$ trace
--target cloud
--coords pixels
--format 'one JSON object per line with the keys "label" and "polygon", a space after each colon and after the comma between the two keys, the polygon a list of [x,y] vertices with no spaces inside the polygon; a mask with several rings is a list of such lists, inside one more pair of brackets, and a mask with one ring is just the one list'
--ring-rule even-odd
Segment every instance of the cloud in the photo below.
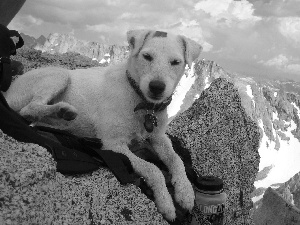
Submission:
{"label": "cloud", "polygon": [[287,38],[295,43],[299,44],[300,42],[300,17],[286,17],[284,18],[280,18],[279,21],[279,25],[278,25],[280,33]]}
{"label": "cloud", "polygon": [[39,20],[44,22],[44,27],[36,26],[36,30],[50,30],[50,28],[57,28],[51,32],[60,32],[64,30],[68,32],[75,29],[75,35],[82,37],[86,36],[89,41],[91,37],[107,35],[111,31],[115,31],[118,26],[120,32],[113,32],[106,40],[116,44],[121,44],[124,40],[124,28],[128,29],[141,28],[158,28],[167,26],[188,16],[192,6],[182,0],[177,1],[169,0],[156,0],[150,1],[140,0],[132,1],[110,0],[50,0],[31,0],[26,2],[14,20],[19,22],[19,27],[27,27],[27,29],[34,33],[39,32],[32,30],[30,25],[23,23],[22,18],[29,16],[29,15]]}
{"label": "cloud", "polygon": [[255,15],[257,15],[263,17],[282,17],[299,16],[300,1],[298,0],[248,0],[254,5],[255,11]]}
{"label": "cloud", "polygon": [[35,17],[31,15],[25,15],[27,16],[18,17],[18,18],[13,20],[9,25],[10,30],[11,29],[23,31],[24,29],[30,27],[39,26],[43,24],[44,22],[43,20]]}
{"label": "cloud", "polygon": [[300,64],[299,59],[291,58],[293,57],[288,57],[282,54],[279,55],[266,61],[260,61],[260,63],[270,67],[274,67],[284,72],[298,74],[300,73]]}
{"label": "cloud", "polygon": [[204,47],[203,57],[216,61],[225,67],[230,64],[232,68],[240,68],[240,71],[253,68],[275,68],[279,71],[297,71],[300,61],[296,59],[299,55],[300,49],[300,33],[299,0],[175,0],[155,0],[151,1],[143,0],[133,0],[129,1],[119,0],[27,0],[23,7],[8,27],[13,27],[22,32],[37,37],[42,34],[46,36],[50,33],[56,32],[61,33],[68,33],[73,32],[76,38],[84,40],[113,44],[127,45],[126,40],[126,31],[132,29],[155,29],[184,35],[200,43]]}
{"label": "cloud", "polygon": [[289,64],[291,65],[287,65],[287,70],[292,73],[294,73],[298,75],[299,75],[300,71],[300,64]]}
{"label": "cloud", "polygon": [[286,66],[289,60],[288,59],[285,55],[280,54],[280,55],[277,56],[265,62],[262,62],[266,65],[269,66],[284,67]]}
{"label": "cloud", "polygon": [[169,25],[165,26],[163,30],[168,31],[173,33],[177,33],[182,34],[187,37],[201,44],[203,48],[203,51],[206,52],[210,51],[213,47],[213,45],[209,43],[206,39],[209,35],[207,33],[205,38],[204,36],[205,33],[200,25],[196,20],[192,20],[180,19],[180,21],[174,24]]}
{"label": "cloud", "polygon": [[209,1],[207,0],[203,1],[199,1],[195,6],[195,10],[202,10],[207,13],[211,15],[213,17],[217,17],[221,15],[226,13],[228,9],[230,4],[233,1],[229,0],[222,0],[224,1],[211,0]]}
{"label": "cloud", "polygon": [[27,18],[25,18],[28,22],[30,24],[37,25],[41,25],[43,22],[43,20],[36,18],[30,15],[28,15]]}
{"label": "cloud", "polygon": [[229,24],[233,22],[255,22],[260,20],[261,18],[253,15],[254,11],[253,5],[246,0],[234,1],[236,0],[221,0],[223,1],[215,0],[203,0],[198,2],[195,6],[195,10],[201,10],[208,14],[213,18],[218,21],[224,19],[222,20],[226,20]]}
{"label": "cloud", "polygon": [[[43,27],[35,25],[35,31],[31,25],[23,23],[23,27],[26,27],[37,36],[38,30],[54,32],[70,32],[75,29],[74,33],[77,37],[91,40],[92,36],[96,40],[106,36],[105,41],[111,44],[123,44],[125,39],[125,34],[127,30],[140,28],[165,29],[171,32],[183,34],[188,37],[202,44],[205,52],[215,50],[215,44],[210,38],[214,39],[215,31],[225,38],[230,31],[227,26],[223,27],[230,21],[230,27],[243,26],[258,20],[251,14],[253,13],[252,4],[245,0],[240,1],[226,0],[220,2],[216,0],[191,1],[180,0],[176,1],[170,0],[159,0],[147,1],[143,0],[135,1],[107,0],[54,0],[50,1],[46,0],[32,0],[26,2],[17,17],[22,25],[22,18],[29,15],[38,20],[43,21]],[[217,15],[218,18],[227,20],[223,24],[210,15]],[[201,6],[204,10],[200,10]],[[49,29],[56,29],[52,31]]]}

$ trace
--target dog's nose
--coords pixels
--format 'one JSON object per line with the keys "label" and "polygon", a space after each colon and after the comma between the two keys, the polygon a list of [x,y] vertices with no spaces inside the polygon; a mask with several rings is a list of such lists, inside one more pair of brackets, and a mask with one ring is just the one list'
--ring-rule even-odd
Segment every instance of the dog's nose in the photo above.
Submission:
{"label": "dog's nose", "polygon": [[149,89],[154,95],[158,95],[162,94],[165,89],[166,86],[165,83],[162,82],[157,80],[153,80],[155,81],[151,81],[149,84]]}

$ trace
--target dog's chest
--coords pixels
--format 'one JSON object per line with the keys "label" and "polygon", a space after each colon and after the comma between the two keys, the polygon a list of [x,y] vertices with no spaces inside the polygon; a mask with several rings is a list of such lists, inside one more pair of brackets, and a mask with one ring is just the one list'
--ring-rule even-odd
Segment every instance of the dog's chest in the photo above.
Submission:
{"label": "dog's chest", "polygon": [[142,111],[136,112],[132,111],[133,114],[131,118],[130,125],[128,123],[128,131],[131,139],[146,139],[150,136],[152,132],[151,133],[146,131],[145,126],[145,118],[146,112]]}

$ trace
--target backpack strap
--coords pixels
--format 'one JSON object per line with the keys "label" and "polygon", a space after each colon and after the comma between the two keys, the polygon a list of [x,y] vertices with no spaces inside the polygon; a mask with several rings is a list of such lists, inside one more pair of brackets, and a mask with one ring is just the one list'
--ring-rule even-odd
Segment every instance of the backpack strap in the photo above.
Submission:
{"label": "backpack strap", "polygon": [[[53,128],[41,126],[37,126],[33,128],[40,134],[48,137],[55,140],[55,141],[68,148],[74,150],[87,154],[92,158],[97,161],[100,165],[108,167],[113,173],[118,180],[122,185],[129,183],[133,183],[135,180],[134,172],[131,164],[128,158],[124,155],[120,153],[117,153],[111,150],[103,150],[102,147],[103,145],[100,139],[83,137],[83,138],[73,135],[65,131]],[[67,158],[71,156],[64,156]],[[70,157],[69,160],[73,160]],[[66,167],[68,166],[66,163]],[[60,151],[57,152],[60,153]]]}

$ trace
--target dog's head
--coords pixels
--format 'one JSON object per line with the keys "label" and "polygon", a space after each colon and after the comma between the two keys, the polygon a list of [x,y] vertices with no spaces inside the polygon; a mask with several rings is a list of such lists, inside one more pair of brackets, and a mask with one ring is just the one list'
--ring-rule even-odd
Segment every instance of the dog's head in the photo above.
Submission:
{"label": "dog's head", "polygon": [[162,102],[172,95],[179,81],[184,73],[186,65],[187,64],[191,67],[192,62],[198,57],[202,49],[200,45],[192,40],[180,35],[172,35],[172,34],[160,31],[142,30],[133,30],[127,32],[127,39],[130,46],[131,53],[129,59],[128,69],[132,77],[137,83],[143,94],[147,100],[154,103],[158,103]]}

